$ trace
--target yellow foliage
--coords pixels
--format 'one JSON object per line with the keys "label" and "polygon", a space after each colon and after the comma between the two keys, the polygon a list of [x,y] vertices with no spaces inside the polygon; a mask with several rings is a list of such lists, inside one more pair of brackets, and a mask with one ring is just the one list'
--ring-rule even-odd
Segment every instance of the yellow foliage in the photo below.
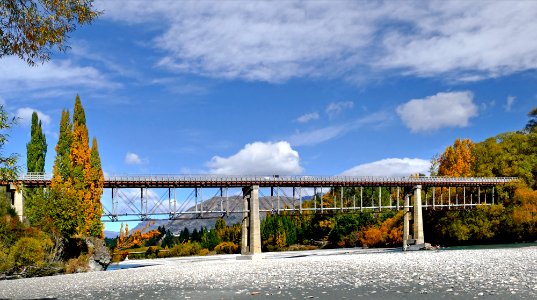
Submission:
{"label": "yellow foliage", "polygon": [[156,229],[150,231],[146,231],[150,226],[154,224],[154,222],[149,222],[140,230],[136,230],[130,233],[129,232],[128,224],[127,223],[124,230],[121,224],[120,233],[117,241],[116,250],[122,250],[131,248],[137,246],[142,246],[145,241],[151,238],[160,234],[160,232]]}
{"label": "yellow foliage", "polygon": [[438,172],[440,176],[463,177],[467,177],[472,175],[472,168],[475,161],[475,154],[474,156],[475,147],[474,143],[469,139],[456,139],[454,145],[447,147],[443,154],[439,158],[439,167]]}

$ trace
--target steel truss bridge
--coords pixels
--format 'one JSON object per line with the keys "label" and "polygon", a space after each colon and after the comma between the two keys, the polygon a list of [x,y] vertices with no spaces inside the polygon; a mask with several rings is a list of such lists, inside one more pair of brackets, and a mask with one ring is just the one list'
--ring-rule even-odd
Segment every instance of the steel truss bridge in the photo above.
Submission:
{"label": "steel truss bridge", "polygon": [[[244,188],[255,186],[259,187],[259,213],[278,213],[287,212],[302,213],[307,211],[324,213],[343,212],[349,213],[370,210],[376,211],[409,209],[415,206],[404,202],[405,195],[411,193],[415,187],[420,186],[422,207],[426,209],[462,209],[485,204],[494,204],[496,200],[495,187],[517,181],[517,178],[510,177],[494,178],[470,177],[379,177],[365,176],[361,177],[347,176],[231,176],[209,175],[115,175],[105,177],[105,192],[102,198],[103,212],[102,221],[135,221],[168,219],[173,220],[199,218],[217,218],[236,213],[249,213],[249,208],[243,204]],[[39,187],[51,185],[51,174],[30,173],[20,177],[18,181],[25,187]],[[332,192],[332,203],[326,203],[322,195]]]}

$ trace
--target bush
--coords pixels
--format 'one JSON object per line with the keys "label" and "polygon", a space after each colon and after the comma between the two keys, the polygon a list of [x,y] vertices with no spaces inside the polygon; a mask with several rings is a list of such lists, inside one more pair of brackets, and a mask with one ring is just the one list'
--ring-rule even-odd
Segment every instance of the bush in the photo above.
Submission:
{"label": "bush", "polygon": [[239,249],[239,246],[236,244],[232,242],[220,242],[214,249],[217,254],[231,254],[238,253]]}
{"label": "bush", "polygon": [[211,252],[208,249],[204,248],[203,248],[199,250],[197,254],[197,255],[201,256],[205,256],[209,254]]}
{"label": "bush", "polygon": [[145,253],[145,257],[148,258],[154,258],[158,257],[159,251],[158,247],[156,246],[149,246]]}
{"label": "bush", "polygon": [[89,269],[89,256],[83,254],[76,258],[69,259],[65,266],[65,273],[71,274],[72,273],[76,273],[87,272]]}
{"label": "bush", "polygon": [[49,258],[49,253],[53,246],[52,241],[48,237],[40,240],[32,237],[23,237],[16,242],[15,245],[10,248],[10,258],[14,263],[15,267],[38,266],[42,266]]}

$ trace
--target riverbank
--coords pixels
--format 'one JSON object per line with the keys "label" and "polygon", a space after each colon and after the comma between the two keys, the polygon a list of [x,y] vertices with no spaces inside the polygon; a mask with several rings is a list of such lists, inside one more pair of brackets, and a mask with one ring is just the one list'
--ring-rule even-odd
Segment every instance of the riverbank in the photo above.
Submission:
{"label": "riverbank", "polygon": [[337,299],[375,298],[380,299],[424,299],[441,297],[447,299],[483,297],[489,299],[521,298],[531,299],[537,297],[537,246],[506,249],[481,249],[475,250],[403,252],[393,249],[346,249],[267,253],[264,260],[237,260],[235,255],[223,255],[207,257],[197,257],[128,261],[120,265],[137,264],[136,268],[124,268],[114,271],[86,273],[5,281],[0,282],[0,298],[127,299],[137,298],[152,299],[246,299],[255,298],[302,299],[306,298]]}

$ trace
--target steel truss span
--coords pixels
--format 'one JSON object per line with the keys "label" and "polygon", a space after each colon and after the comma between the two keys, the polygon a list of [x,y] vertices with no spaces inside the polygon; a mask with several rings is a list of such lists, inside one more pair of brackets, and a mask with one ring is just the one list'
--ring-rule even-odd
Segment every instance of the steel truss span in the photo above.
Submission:
{"label": "steel truss span", "polygon": [[[105,177],[105,188],[113,188],[126,187],[133,188],[148,187],[152,188],[167,187],[187,188],[206,187],[218,188],[223,187],[243,187],[256,185],[260,187],[318,187],[322,186],[329,187],[358,187],[363,186],[404,187],[419,185],[426,187],[451,187],[474,186],[490,186],[501,185],[517,181],[517,177],[398,177],[354,176],[281,176],[277,175],[263,176],[233,176],[211,175],[113,175]],[[36,173],[29,173],[22,176],[17,180],[27,186],[45,186],[50,184],[52,174]]]}
{"label": "steel truss span", "polygon": [[[105,177],[105,191],[101,199],[103,207],[103,221],[157,220],[177,220],[203,218],[215,218],[249,212],[244,203],[243,187],[259,186],[259,212],[264,213],[358,213],[362,211],[402,210],[406,208],[413,208],[413,204],[405,206],[405,200],[417,187],[421,192],[421,206],[425,209],[464,209],[482,205],[490,205],[497,202],[496,186],[519,181],[513,177],[493,178],[469,177],[462,178],[448,177],[379,177],[365,176],[361,177],[341,176],[234,176],[200,175],[117,175]],[[19,178],[19,183],[26,187],[49,186],[51,181],[51,174],[29,173]]]}

